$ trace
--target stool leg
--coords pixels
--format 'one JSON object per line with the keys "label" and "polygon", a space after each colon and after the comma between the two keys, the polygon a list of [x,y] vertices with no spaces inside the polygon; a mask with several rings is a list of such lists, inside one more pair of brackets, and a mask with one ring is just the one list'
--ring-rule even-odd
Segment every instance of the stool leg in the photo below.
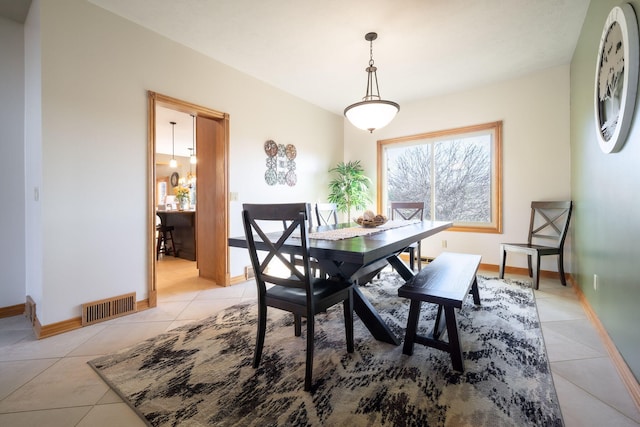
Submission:
{"label": "stool leg", "polygon": [[161,248],[163,240],[163,233],[158,231],[157,233],[156,252],[156,260],[160,259],[159,258],[159,255],[162,249]]}

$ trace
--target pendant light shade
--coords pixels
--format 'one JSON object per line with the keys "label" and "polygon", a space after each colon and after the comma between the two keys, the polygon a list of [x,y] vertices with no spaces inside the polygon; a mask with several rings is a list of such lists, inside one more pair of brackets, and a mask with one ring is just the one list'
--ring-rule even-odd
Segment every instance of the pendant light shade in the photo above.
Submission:
{"label": "pendant light shade", "polygon": [[382,128],[391,122],[399,110],[399,106],[396,102],[381,99],[379,91],[377,76],[377,69],[374,65],[372,49],[372,43],[377,37],[377,33],[372,32],[365,35],[365,40],[370,41],[370,58],[369,65],[366,69],[368,76],[366,94],[362,101],[353,104],[349,106],[344,110],[344,114],[347,118],[355,127],[372,132],[376,129]]}
{"label": "pendant light shade", "polygon": [[175,158],[175,128],[176,122],[169,122],[172,126],[172,157],[168,165],[172,168],[176,168],[177,166],[177,162]]}

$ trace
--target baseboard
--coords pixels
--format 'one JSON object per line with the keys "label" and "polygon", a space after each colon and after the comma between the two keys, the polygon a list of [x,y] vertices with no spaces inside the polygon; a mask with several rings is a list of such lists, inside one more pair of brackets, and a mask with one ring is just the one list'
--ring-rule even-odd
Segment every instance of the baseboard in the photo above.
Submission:
{"label": "baseboard", "polygon": [[242,275],[230,277],[229,285],[233,285],[245,282],[248,279],[246,279],[244,274]]}
{"label": "baseboard", "polygon": [[[520,275],[529,276],[528,268],[524,267],[519,267],[505,266],[505,274],[515,274]],[[540,277],[550,278],[559,280],[560,276],[559,272],[544,270],[540,270]],[[485,264],[481,263],[479,269],[482,270],[499,272],[499,265],[489,264]],[[571,275],[565,272],[565,278],[568,279]]]}
{"label": "baseboard", "polygon": [[[78,317],[46,325],[42,325],[36,315],[34,319],[34,324],[33,329],[37,339],[41,339],[46,338],[63,333],[82,328],[82,318]],[[150,308],[149,299],[145,299],[136,302],[137,306],[137,312],[139,312]]]}
{"label": "baseboard", "polygon": [[577,295],[588,318],[594,326],[602,341],[611,359],[623,382],[627,388],[639,411],[640,409],[640,385],[632,372],[626,363],[595,312],[575,279],[570,275],[569,280]]}
{"label": "baseboard", "polygon": [[0,318],[12,317],[17,315],[21,315],[25,313],[25,304],[19,304],[15,305],[6,307],[0,307]]}
{"label": "baseboard", "polygon": [[36,321],[34,327],[34,331],[38,339],[40,339],[49,337],[74,330],[82,327],[82,318],[80,317],[75,318],[47,325],[41,325],[39,320],[36,316]]}

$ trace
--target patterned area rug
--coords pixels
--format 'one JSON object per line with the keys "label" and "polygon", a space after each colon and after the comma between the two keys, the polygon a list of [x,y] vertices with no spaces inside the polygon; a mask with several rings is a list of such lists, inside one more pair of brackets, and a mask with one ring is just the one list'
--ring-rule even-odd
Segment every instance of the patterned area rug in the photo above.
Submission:
{"label": "patterned area rug", "polygon": [[[346,353],[342,309],[340,305],[317,317],[313,393],[303,392],[305,336],[294,337],[292,315],[273,309],[269,310],[266,340],[261,365],[256,371],[251,367],[256,330],[256,304],[237,305],[204,320],[171,331],[126,350],[88,362],[151,426],[558,426],[563,424],[546,354],[532,290],[519,282],[478,277],[482,306],[474,307],[471,296],[457,315],[465,366],[465,373],[453,371],[448,353],[416,344],[412,357],[402,354],[403,347],[377,342],[355,316],[355,353]],[[382,277],[361,288],[396,334],[403,337],[409,302],[396,294],[402,280],[394,273],[383,273]],[[435,307],[424,303],[419,333],[425,333],[435,317]]]}

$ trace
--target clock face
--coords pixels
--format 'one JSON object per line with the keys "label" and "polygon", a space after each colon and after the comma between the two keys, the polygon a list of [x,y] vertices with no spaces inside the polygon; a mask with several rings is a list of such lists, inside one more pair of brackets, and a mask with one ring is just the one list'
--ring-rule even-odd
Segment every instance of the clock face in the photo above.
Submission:
{"label": "clock face", "polygon": [[595,124],[599,145],[603,152],[608,153],[619,151],[622,147],[628,134],[633,113],[637,88],[638,72],[638,31],[636,17],[630,5],[624,4],[611,10],[605,24],[600,42],[596,67],[594,101]]}

